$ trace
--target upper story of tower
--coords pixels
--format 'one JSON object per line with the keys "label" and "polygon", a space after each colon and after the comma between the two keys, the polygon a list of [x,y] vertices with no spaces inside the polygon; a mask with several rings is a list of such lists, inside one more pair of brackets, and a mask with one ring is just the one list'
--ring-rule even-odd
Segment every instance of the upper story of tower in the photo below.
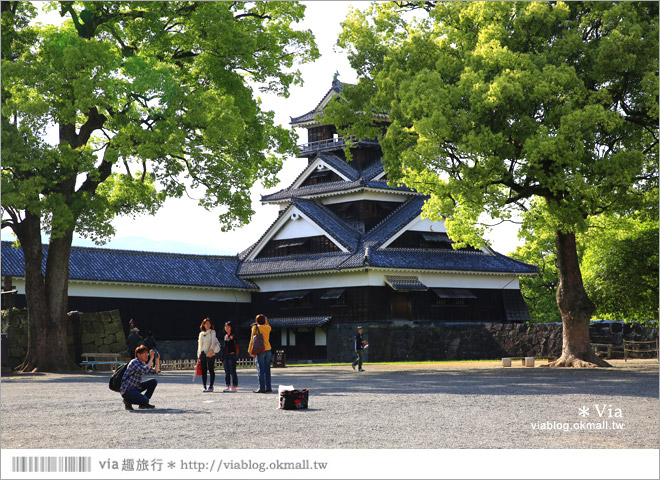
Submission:
{"label": "upper story of tower", "polygon": [[[335,126],[320,123],[319,119],[328,103],[337,97],[341,98],[342,91],[345,84],[338,80],[338,74],[335,74],[331,87],[314,109],[297,117],[291,117],[290,123],[293,127],[307,129],[307,142],[299,145],[300,152],[299,156],[305,158],[311,163],[316,156],[321,153],[329,153],[345,160],[346,138],[340,137]],[[366,139],[353,142],[353,148],[351,148],[352,160],[352,166],[358,170],[364,170],[382,159],[382,152],[378,140],[374,139]],[[384,129],[389,122],[388,116],[384,114],[376,114],[374,120],[382,124]]]}

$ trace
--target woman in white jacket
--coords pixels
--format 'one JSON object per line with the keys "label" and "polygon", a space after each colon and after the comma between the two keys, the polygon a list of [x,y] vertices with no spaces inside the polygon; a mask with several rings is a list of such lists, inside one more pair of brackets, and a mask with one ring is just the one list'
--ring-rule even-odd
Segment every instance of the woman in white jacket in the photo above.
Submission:
{"label": "woman in white jacket", "polygon": [[[200,326],[200,333],[198,339],[197,357],[201,364],[202,376],[204,387],[203,392],[214,392],[214,387],[215,373],[214,369],[215,363],[215,352],[214,348],[217,342],[215,330],[210,318],[205,318]],[[207,388],[207,370],[209,373],[209,388]]]}

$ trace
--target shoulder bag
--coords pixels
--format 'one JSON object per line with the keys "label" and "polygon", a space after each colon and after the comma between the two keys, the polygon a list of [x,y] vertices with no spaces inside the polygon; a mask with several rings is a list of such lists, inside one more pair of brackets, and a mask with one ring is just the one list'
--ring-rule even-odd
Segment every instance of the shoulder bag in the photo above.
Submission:
{"label": "shoulder bag", "polygon": [[254,356],[265,351],[265,344],[263,336],[260,332],[257,324],[256,327],[256,334],[253,335],[251,345],[251,349],[249,353]]}
{"label": "shoulder bag", "polygon": [[219,353],[221,349],[221,346],[219,341],[216,335],[213,336],[212,348],[214,352],[215,353]]}

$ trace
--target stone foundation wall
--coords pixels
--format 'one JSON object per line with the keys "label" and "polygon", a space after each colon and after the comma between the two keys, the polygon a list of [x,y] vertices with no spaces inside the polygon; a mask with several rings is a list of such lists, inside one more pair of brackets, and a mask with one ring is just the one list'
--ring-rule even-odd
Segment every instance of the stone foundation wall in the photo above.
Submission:
{"label": "stone foundation wall", "polygon": [[[504,357],[560,357],[562,348],[562,327],[561,323],[535,324],[464,324],[429,327],[425,326],[398,326],[371,324],[365,323],[364,327],[363,338],[369,341],[369,347],[365,352],[365,360],[372,362],[395,361],[428,361],[496,359]],[[611,324],[592,322],[590,333],[593,343],[609,343],[621,345],[624,337],[631,340],[654,340],[658,338],[658,328],[638,325]],[[328,360],[334,362],[348,362],[354,359],[354,336],[357,324],[352,325],[348,324],[337,324],[328,331]]]}
{"label": "stone foundation wall", "polygon": [[[127,357],[125,335],[121,323],[120,314],[118,310],[104,312],[80,314],[80,325],[81,353],[123,353]],[[7,339],[9,354],[9,367],[14,368],[24,361],[27,350],[27,310],[23,309],[2,310],[2,332],[7,334]],[[73,321],[69,318],[68,339],[68,346],[71,357],[75,358],[74,333]]]}
{"label": "stone foundation wall", "polygon": [[[562,345],[562,325],[557,323],[547,324],[464,324],[436,326],[398,326],[364,323],[364,338],[371,343],[365,354],[365,360],[372,362],[395,361],[429,361],[495,359],[506,357],[560,357]],[[126,341],[118,310],[105,312],[80,314],[81,352],[93,352],[122,353],[126,355]],[[620,345],[623,338],[634,340],[654,340],[658,338],[658,327],[601,322],[592,322],[590,329],[592,343],[610,343]],[[8,334],[9,366],[13,369],[24,360],[27,346],[27,311],[13,309],[2,311],[2,332]],[[327,362],[351,362],[354,358],[354,337],[357,324],[331,324],[327,333]],[[196,359],[196,339],[186,340],[161,340],[156,338],[163,360]],[[73,328],[70,322],[69,329],[69,348],[71,355],[75,356]],[[240,358],[248,358],[247,347],[249,339],[245,338],[240,345]]]}

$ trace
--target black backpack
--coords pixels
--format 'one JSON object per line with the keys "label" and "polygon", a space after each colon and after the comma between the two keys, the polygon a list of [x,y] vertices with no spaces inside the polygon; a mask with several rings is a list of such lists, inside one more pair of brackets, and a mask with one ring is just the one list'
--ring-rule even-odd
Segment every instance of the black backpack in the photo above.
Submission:
{"label": "black backpack", "polygon": [[130,362],[127,362],[116,369],[112,374],[109,380],[109,388],[113,391],[120,392],[123,376]]}

